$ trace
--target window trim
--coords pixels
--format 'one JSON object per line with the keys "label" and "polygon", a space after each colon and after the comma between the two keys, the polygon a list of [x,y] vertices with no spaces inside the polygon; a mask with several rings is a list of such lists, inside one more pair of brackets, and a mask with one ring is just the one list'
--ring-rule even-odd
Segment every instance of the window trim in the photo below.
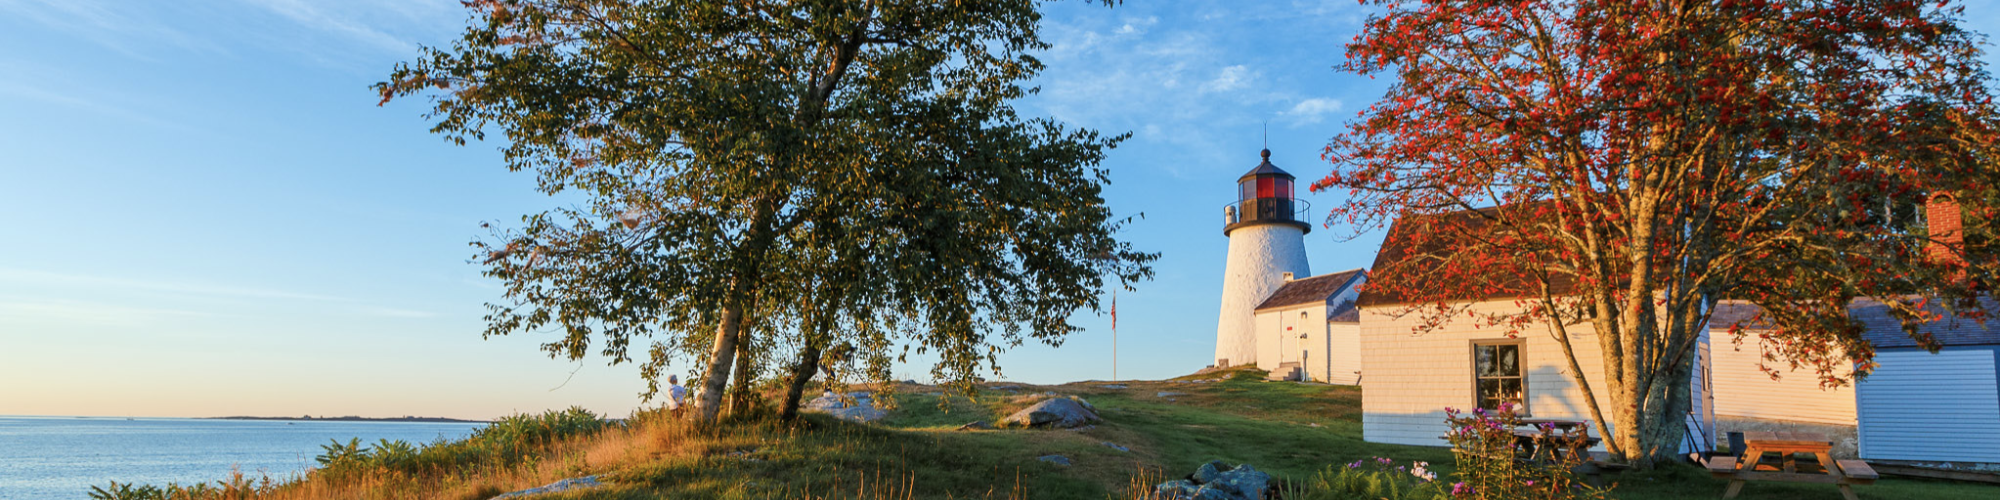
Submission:
{"label": "window trim", "polygon": [[[1497,338],[1495,339],[1476,339],[1468,340],[1468,361],[1467,370],[1472,397],[1471,408],[1480,408],[1482,398],[1479,392],[1479,382],[1481,378],[1478,371],[1478,348],[1485,346],[1511,345],[1516,347],[1518,377],[1521,389],[1521,399],[1516,415],[1527,418],[1533,414],[1530,405],[1531,396],[1526,353],[1526,341],[1522,338]],[[1503,379],[1508,377],[1497,377],[1494,379]]]}

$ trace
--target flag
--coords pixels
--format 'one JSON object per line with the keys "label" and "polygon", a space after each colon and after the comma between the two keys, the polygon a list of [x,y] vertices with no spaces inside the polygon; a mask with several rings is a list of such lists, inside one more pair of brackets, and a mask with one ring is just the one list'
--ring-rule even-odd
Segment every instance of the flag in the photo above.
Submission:
{"label": "flag", "polygon": [[1116,327],[1117,313],[1116,294],[1114,289],[1114,297],[1110,309],[1111,327],[1114,331]]}

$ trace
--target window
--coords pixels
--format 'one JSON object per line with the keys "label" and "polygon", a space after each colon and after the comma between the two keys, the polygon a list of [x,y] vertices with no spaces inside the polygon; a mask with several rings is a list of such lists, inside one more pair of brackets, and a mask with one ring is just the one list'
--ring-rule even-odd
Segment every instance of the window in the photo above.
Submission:
{"label": "window", "polygon": [[1256,199],[1256,179],[1252,179],[1243,181],[1239,184],[1239,200],[1247,201]]}
{"label": "window", "polygon": [[1292,198],[1292,189],[1290,180],[1282,178],[1274,178],[1275,187],[1274,192],[1274,197],[1281,198]]}
{"label": "window", "polygon": [[1522,345],[1519,341],[1490,342],[1473,344],[1475,393],[1478,407],[1490,410],[1498,409],[1501,403],[1513,403],[1521,413],[1526,413],[1524,405],[1525,379],[1522,375],[1521,356]]}
{"label": "window", "polygon": [[1274,178],[1268,177],[1260,177],[1256,179],[1258,184],[1258,198],[1270,198],[1274,197],[1273,192],[1273,184]]}

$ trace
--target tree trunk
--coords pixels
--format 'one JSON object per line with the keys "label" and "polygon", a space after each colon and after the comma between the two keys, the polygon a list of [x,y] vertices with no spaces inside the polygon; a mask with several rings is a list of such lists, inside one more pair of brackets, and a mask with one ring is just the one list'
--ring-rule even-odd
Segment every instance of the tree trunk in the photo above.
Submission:
{"label": "tree trunk", "polygon": [[732,364],[736,357],[738,338],[742,324],[742,315],[741,302],[724,306],[720,323],[709,356],[709,363],[701,384],[702,388],[695,417],[697,422],[706,424],[715,422],[721,408],[731,372]]}
{"label": "tree trunk", "polygon": [[822,342],[814,341],[808,341],[800,353],[800,358],[797,365],[793,368],[784,399],[781,412],[781,420],[789,422],[796,419],[804,389],[812,377],[818,374],[822,349]]}
{"label": "tree trunk", "polygon": [[736,351],[736,358],[733,377],[735,381],[730,394],[730,413],[737,415],[746,414],[750,409],[754,389],[752,385],[754,376],[752,368],[752,354],[747,343],[740,343]]}

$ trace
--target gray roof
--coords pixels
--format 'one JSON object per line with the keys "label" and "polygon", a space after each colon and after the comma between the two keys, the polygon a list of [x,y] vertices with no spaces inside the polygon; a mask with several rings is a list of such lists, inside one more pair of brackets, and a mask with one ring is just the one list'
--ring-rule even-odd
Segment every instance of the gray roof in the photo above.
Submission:
{"label": "gray roof", "polygon": [[1359,310],[1354,301],[1348,300],[1336,305],[1334,311],[1329,317],[1329,323],[1360,323],[1360,315]]}
{"label": "gray roof", "polygon": [[[1866,326],[1862,336],[1877,348],[1917,347],[1918,343],[1903,330],[1900,321],[1892,314],[1890,306],[1872,298],[1858,298],[1849,304],[1849,315]],[[1950,316],[1940,305],[1932,304],[1927,308],[1946,317],[1921,326],[1918,332],[1930,334],[1943,346],[2000,345],[2000,320],[1987,321],[1986,325],[1971,319]],[[1726,331],[1733,325],[1741,323],[1744,329],[1772,329],[1770,322],[1755,318],[1762,309],[1746,301],[1731,301],[1720,302],[1710,318],[1711,331]],[[2000,304],[1983,298],[1981,304],[1992,310],[2000,310]]]}
{"label": "gray roof", "polygon": [[1310,303],[1324,303],[1335,294],[1345,288],[1363,273],[1362,269],[1351,270],[1289,281],[1254,309],[1258,311]]}

